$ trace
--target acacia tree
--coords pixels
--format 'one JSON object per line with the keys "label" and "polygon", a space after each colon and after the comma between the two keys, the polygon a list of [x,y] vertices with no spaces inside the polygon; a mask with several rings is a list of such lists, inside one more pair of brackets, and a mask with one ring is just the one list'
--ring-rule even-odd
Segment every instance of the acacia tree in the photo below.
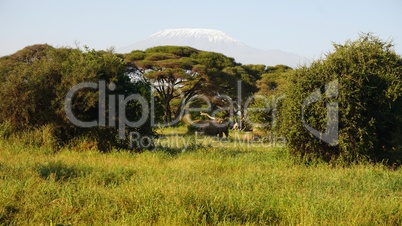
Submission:
{"label": "acacia tree", "polygon": [[261,74],[257,71],[251,68],[251,65],[245,67],[241,65],[236,65],[238,66],[227,67],[222,70],[223,74],[222,79],[229,82],[224,83],[225,89],[228,95],[232,98],[234,105],[232,116],[240,119],[235,119],[238,123],[240,128],[248,130],[251,129],[251,125],[247,121],[247,110],[250,100],[257,91],[256,82],[260,78]]}
{"label": "acacia tree", "polygon": [[[152,81],[157,92],[162,101],[165,114],[164,117],[165,123],[171,124],[173,115],[176,117],[181,117],[183,108],[193,96],[197,94],[201,86],[201,84],[204,80],[203,76],[193,71],[185,71],[181,69],[176,69],[169,68],[159,71],[152,71],[145,76]],[[179,102],[176,106],[172,106],[172,102],[178,98]]]}
{"label": "acacia tree", "polygon": [[[202,82],[205,80],[205,74],[203,74],[201,68],[190,56],[199,52],[198,50],[188,47],[178,47],[168,46],[164,47],[156,47],[148,49],[144,52],[140,51],[134,51],[127,55],[125,60],[135,65],[136,70],[135,74],[138,76],[143,77],[150,81],[157,93],[163,109],[164,115],[163,117],[166,124],[171,124],[174,115],[175,118],[180,117],[183,107],[191,97],[197,94]],[[176,101],[176,105],[172,103]]]}
{"label": "acacia tree", "polygon": [[247,70],[235,63],[233,58],[230,58],[218,53],[200,51],[189,47],[164,46],[148,49],[144,52],[138,51],[134,51],[126,55],[126,60],[135,65],[137,69],[137,73],[151,81],[157,93],[163,107],[164,113],[164,123],[170,124],[173,118],[178,119],[182,117],[184,113],[184,108],[195,95],[202,94],[206,96],[219,106],[219,98],[213,98],[223,94],[235,97],[236,85],[236,79],[244,79],[248,77]]}

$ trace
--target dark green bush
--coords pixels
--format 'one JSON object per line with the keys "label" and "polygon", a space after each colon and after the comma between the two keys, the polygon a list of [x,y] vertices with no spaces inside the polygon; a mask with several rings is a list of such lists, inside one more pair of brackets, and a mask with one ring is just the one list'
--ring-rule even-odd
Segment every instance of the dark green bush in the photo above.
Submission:
{"label": "dark green bush", "polygon": [[[365,157],[375,158],[391,150],[401,150],[402,142],[401,136],[402,132],[402,64],[401,57],[394,52],[392,43],[382,41],[370,34],[365,34],[355,41],[348,41],[343,45],[334,44],[335,52],[327,54],[326,59],[313,62],[310,67],[303,67],[296,70],[290,78],[290,84],[286,94],[286,98],[282,103],[279,113],[281,133],[286,136],[289,148],[295,154],[306,157],[317,156],[327,160],[338,156],[348,161],[353,161]],[[336,123],[339,128],[333,127],[338,132],[337,140],[323,142],[323,135],[319,139],[307,130],[303,123],[303,119],[306,124],[319,131],[325,132],[327,123],[336,120],[335,114],[327,118],[327,109],[328,103],[338,103],[338,109],[333,106],[333,110],[338,110],[338,119]],[[302,108],[304,102],[314,92],[321,95],[321,99]],[[330,93],[325,90],[327,85],[333,82],[339,86],[332,86],[339,89]],[[302,118],[302,109],[303,109],[304,118]]]}
{"label": "dark green bush", "polygon": [[[108,123],[99,127],[84,128],[73,125],[66,115],[64,103],[66,95],[75,85],[85,82],[92,82],[98,85],[100,81],[105,81],[105,86],[113,83],[117,89],[111,90],[106,88],[105,98],[113,94],[116,100],[118,95],[125,95],[138,94],[145,98],[150,98],[150,84],[144,81],[131,81],[129,76],[130,70],[121,57],[109,51],[97,51],[88,49],[84,51],[68,48],[56,48],[46,45],[34,45],[25,48],[9,56],[0,58],[0,128],[0,136],[6,137],[13,133],[21,133],[35,131],[38,137],[48,134],[49,138],[36,139],[38,143],[53,146],[56,140],[64,143],[79,136],[87,136],[99,141],[99,150],[109,150],[114,147],[121,148],[128,148],[128,142],[118,139],[118,129]],[[99,108],[100,104],[99,89],[82,89],[74,94],[71,108],[75,117],[83,121],[99,120]],[[137,101],[131,101],[126,104],[125,115],[128,120],[135,121],[140,118],[142,110]],[[150,123],[147,123],[140,128],[132,128],[131,131],[139,132],[143,135],[149,135],[153,133]],[[105,103],[105,118],[108,117],[109,103]],[[119,108],[116,104],[114,112],[118,113]],[[115,117],[115,125],[120,119]]]}

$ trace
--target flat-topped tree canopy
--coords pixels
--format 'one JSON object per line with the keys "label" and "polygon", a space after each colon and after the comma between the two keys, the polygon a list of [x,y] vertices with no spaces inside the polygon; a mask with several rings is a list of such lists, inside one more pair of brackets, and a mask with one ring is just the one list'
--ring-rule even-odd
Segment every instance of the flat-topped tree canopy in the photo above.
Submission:
{"label": "flat-topped tree canopy", "polygon": [[216,96],[225,95],[235,98],[237,89],[237,80],[244,80],[244,94],[249,96],[251,92],[256,91],[255,86],[256,81],[259,75],[254,69],[244,67],[232,58],[219,53],[198,50],[190,47],[174,46],[158,46],[142,51],[133,51],[125,55],[125,60],[135,65],[141,73],[143,77],[151,81],[164,107],[164,122],[169,124],[173,117],[177,118],[182,116],[184,106],[197,94],[203,94],[209,98],[218,105],[222,104]]}

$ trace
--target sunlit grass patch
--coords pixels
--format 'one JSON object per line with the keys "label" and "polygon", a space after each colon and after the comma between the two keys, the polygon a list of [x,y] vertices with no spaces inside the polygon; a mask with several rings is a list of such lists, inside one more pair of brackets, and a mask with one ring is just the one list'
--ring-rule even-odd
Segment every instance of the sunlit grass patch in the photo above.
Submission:
{"label": "sunlit grass patch", "polygon": [[[92,149],[82,152],[72,151],[66,148],[54,153],[37,147],[27,148],[23,145],[0,140],[0,224],[35,225],[66,224],[77,225],[128,225],[132,224],[147,225],[151,224],[160,225],[292,225],[398,225],[402,223],[402,169],[390,169],[382,164],[361,163],[348,166],[334,165],[319,162],[309,165],[301,164],[291,158],[283,147],[258,147],[234,146],[234,140],[224,141],[233,146],[218,147],[217,140],[182,151],[184,142],[180,143],[176,149],[157,149],[140,153],[116,151],[105,154]],[[195,140],[195,137],[189,136],[185,139]]]}

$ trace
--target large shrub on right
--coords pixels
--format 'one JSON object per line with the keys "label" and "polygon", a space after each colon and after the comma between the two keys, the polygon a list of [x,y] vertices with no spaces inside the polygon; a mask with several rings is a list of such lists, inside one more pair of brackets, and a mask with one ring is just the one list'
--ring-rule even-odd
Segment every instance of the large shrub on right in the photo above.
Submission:
{"label": "large shrub on right", "polygon": [[[370,34],[365,34],[355,41],[347,41],[344,45],[334,44],[335,51],[326,55],[325,59],[314,62],[309,66],[299,68],[290,76],[289,87],[286,93],[286,98],[281,104],[279,115],[279,129],[286,138],[288,146],[293,153],[305,157],[319,157],[327,160],[340,157],[348,161],[354,161],[364,157],[376,158],[382,156],[390,151],[396,152],[402,150],[402,61],[400,56],[394,52],[392,43],[383,41]],[[336,120],[338,134],[336,142],[324,142],[321,137],[314,136],[305,126],[307,124],[318,131],[325,131],[328,120]],[[337,103],[337,114],[327,117],[328,103]],[[302,105],[312,97],[312,93],[321,94],[319,101],[312,101],[308,106]],[[331,82],[337,83],[336,91],[325,90]],[[327,95],[326,91],[334,95]]]}

